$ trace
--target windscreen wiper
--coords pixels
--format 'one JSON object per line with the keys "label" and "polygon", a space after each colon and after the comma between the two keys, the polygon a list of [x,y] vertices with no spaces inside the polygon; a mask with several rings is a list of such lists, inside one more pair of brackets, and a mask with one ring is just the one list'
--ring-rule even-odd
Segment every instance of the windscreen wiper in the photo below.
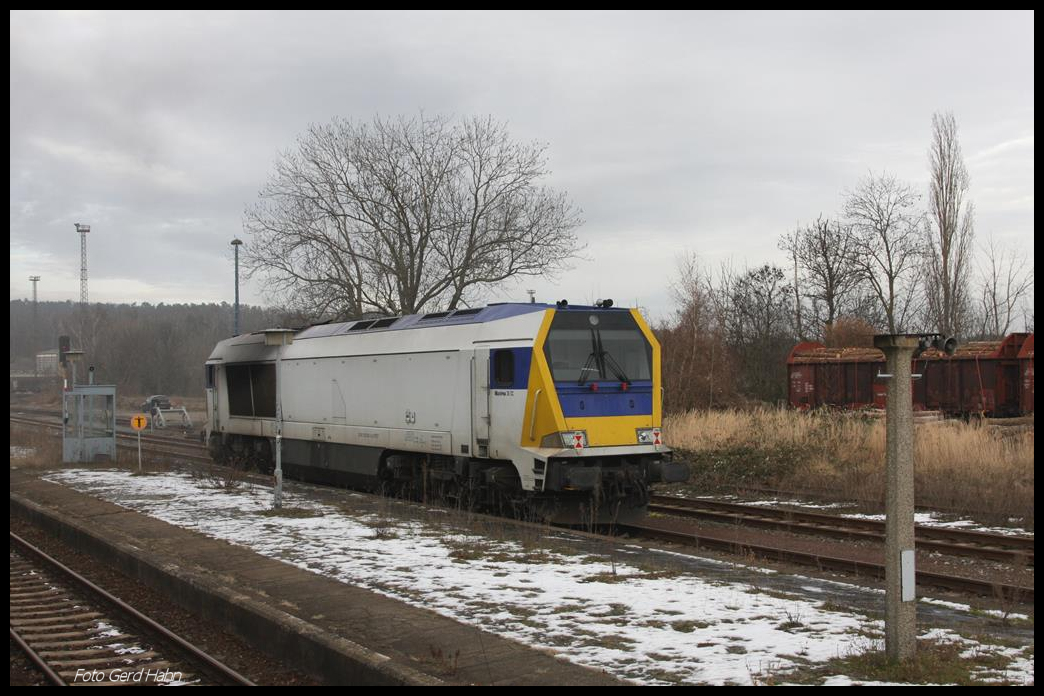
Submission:
{"label": "windscreen wiper", "polygon": [[[593,351],[589,355],[581,371],[577,384],[581,385],[586,381],[588,372],[598,372],[600,377],[605,377],[607,367],[613,372],[614,376],[622,382],[629,383],[630,380],[626,373],[615,358],[603,347],[600,334],[595,328],[591,329]],[[592,362],[596,362],[596,367],[592,367]]]}
{"label": "windscreen wiper", "polygon": [[600,331],[596,331],[596,336],[597,348],[599,355],[600,375],[604,378],[606,375],[606,366],[609,365],[617,378],[622,382],[629,382],[629,380],[617,361],[613,357],[604,347],[602,341]]}
{"label": "windscreen wiper", "polygon": [[[595,329],[591,328],[592,351],[589,355],[584,365],[581,369],[579,378],[577,384],[581,385],[586,381],[587,373],[593,371],[603,374],[604,370],[600,363],[600,358],[599,353],[600,347],[596,335]],[[597,363],[595,367],[591,366],[593,361]]]}
{"label": "windscreen wiper", "polygon": [[621,382],[628,383],[631,381],[623,369],[608,351],[602,351],[603,359],[612,370],[615,375]]}

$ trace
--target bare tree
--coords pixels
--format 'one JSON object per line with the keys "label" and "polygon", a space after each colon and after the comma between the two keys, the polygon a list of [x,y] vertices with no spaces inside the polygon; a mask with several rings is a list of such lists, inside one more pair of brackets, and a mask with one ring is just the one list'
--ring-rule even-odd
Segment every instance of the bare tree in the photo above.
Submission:
{"label": "bare tree", "polygon": [[969,179],[957,135],[957,126],[952,113],[933,115],[933,136],[929,152],[931,225],[926,226],[927,249],[926,262],[927,281],[926,294],[930,319],[941,334],[960,335],[967,329],[967,316],[970,304],[967,297],[972,246],[974,213],[972,203],[964,204],[964,198],[969,186]]}
{"label": "bare tree", "polygon": [[782,268],[766,264],[738,275],[723,267],[716,292],[719,298],[717,302],[729,347],[733,352],[738,365],[737,378],[745,394],[766,401],[772,401],[784,397],[786,391],[785,358],[795,339],[790,324],[792,287],[785,282],[786,275]]}
{"label": "bare tree", "polygon": [[673,367],[664,371],[665,409],[672,411],[682,411],[697,408],[711,408],[735,399],[735,383],[732,357],[726,345],[721,324],[715,311],[710,277],[700,268],[696,255],[690,253],[678,258],[676,275],[670,283],[671,294],[678,307],[674,320],[659,327],[657,333],[663,352],[663,362]]}
{"label": "bare tree", "polygon": [[1020,257],[1011,250],[998,250],[992,235],[983,249],[986,261],[980,272],[982,276],[982,285],[980,298],[980,333],[984,336],[999,338],[1007,334],[1024,299],[1028,297],[1033,287],[1033,268],[1028,257]]}
{"label": "bare tree", "polygon": [[[805,296],[811,299],[818,334],[823,335],[825,331],[849,305],[862,279],[855,257],[855,235],[851,226],[827,219],[820,215],[813,223],[781,238],[780,247],[790,252],[801,271],[801,280]],[[797,336],[804,337],[799,323]],[[795,303],[800,303],[800,296],[795,292]],[[799,281],[795,272],[795,287]]]}
{"label": "bare tree", "polygon": [[801,240],[802,230],[798,229],[790,233],[786,233],[781,236],[778,245],[780,249],[789,253],[792,259],[793,273],[793,282],[795,329],[796,336],[800,339],[807,338],[804,326],[802,313],[803,305],[801,294],[799,278],[799,265],[798,250],[802,243]]}
{"label": "bare tree", "polygon": [[889,334],[906,330],[918,307],[917,286],[922,254],[921,228],[924,217],[917,207],[919,197],[910,186],[898,182],[894,176],[884,173],[876,176],[871,172],[863,179],[855,190],[846,192],[844,202],[844,214],[853,231],[851,243],[851,259],[860,277],[869,285],[881,308]]}
{"label": "bare tree", "polygon": [[311,127],[299,140],[295,151],[283,154],[258,203],[246,210],[245,226],[254,238],[245,250],[248,272],[266,275],[271,293],[286,299],[293,307],[316,314],[359,315],[366,311],[394,314],[419,312],[434,307],[453,309],[472,300],[481,290],[518,275],[544,276],[560,271],[580,250],[574,231],[581,223],[579,212],[564,195],[537,184],[548,173],[543,143],[521,144],[511,140],[504,125],[489,118],[452,121],[446,117],[419,117],[356,123],[345,119]]}
{"label": "bare tree", "polygon": [[829,326],[824,336],[824,345],[831,347],[873,347],[873,338],[875,331],[873,325],[858,317],[843,316],[839,317],[838,321]]}

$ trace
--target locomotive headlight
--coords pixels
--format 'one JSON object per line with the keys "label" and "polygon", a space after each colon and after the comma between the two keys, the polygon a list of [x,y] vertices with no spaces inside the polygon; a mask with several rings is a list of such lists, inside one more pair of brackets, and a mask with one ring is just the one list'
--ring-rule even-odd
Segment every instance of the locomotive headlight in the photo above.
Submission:
{"label": "locomotive headlight", "polygon": [[657,447],[661,446],[663,442],[662,430],[658,428],[648,428],[646,429],[636,429],[638,444],[642,444],[653,445]]}

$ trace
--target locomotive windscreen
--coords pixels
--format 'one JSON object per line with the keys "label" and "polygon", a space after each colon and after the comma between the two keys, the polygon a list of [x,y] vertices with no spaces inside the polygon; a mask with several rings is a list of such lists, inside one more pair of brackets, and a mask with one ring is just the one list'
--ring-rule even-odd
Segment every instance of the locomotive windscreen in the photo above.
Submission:
{"label": "locomotive windscreen", "polygon": [[651,380],[652,368],[652,353],[651,346],[629,312],[557,311],[554,317],[544,347],[545,353],[554,381],[573,381],[579,383],[602,380],[636,381]]}

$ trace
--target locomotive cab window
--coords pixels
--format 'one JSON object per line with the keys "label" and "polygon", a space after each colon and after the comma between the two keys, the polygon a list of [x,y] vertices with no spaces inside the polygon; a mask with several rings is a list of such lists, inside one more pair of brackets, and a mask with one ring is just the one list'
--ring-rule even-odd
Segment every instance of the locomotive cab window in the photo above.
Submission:
{"label": "locomotive cab window", "polygon": [[238,364],[225,367],[227,383],[230,416],[274,418],[276,409],[275,368],[274,364]]}
{"label": "locomotive cab window", "polygon": [[652,378],[652,350],[650,344],[629,312],[622,311],[598,312],[576,311],[558,311],[554,317],[543,349],[555,381],[573,381],[581,384],[593,381],[646,381]]}
{"label": "locomotive cab window", "polygon": [[495,351],[493,360],[494,370],[494,387],[512,387],[514,383],[514,354],[510,349]]}

